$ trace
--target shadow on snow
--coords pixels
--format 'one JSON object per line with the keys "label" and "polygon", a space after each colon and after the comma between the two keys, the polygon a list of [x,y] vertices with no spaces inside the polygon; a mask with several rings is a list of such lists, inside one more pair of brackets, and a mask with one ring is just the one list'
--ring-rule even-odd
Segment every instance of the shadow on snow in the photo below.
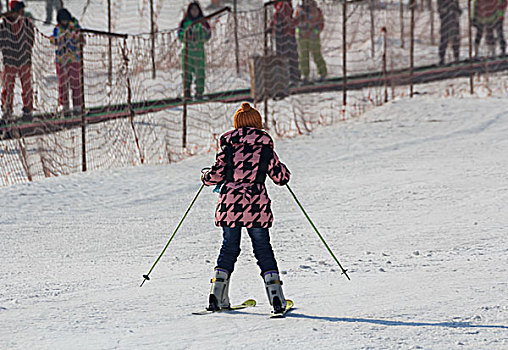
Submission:
{"label": "shadow on snow", "polygon": [[285,316],[291,318],[299,318],[317,320],[321,320],[333,322],[363,323],[365,323],[387,326],[401,326],[424,327],[432,326],[437,327],[460,328],[477,328],[500,329],[508,329],[508,326],[500,325],[485,325],[473,324],[469,322],[422,322],[400,321],[376,319],[358,318],[336,317],[318,316],[308,315],[292,312]]}

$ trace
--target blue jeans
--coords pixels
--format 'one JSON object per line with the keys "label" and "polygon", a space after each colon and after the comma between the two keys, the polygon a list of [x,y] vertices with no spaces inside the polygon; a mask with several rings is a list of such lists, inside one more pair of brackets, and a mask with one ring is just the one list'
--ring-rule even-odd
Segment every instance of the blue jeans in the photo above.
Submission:
{"label": "blue jeans", "polygon": [[[257,260],[257,263],[260,268],[262,273],[264,272],[273,270],[278,271],[278,268],[270,242],[269,231],[267,228],[247,228],[247,230],[252,242],[254,254]],[[234,266],[240,253],[241,227],[236,227],[232,228],[228,227],[223,227],[223,240],[219,255],[217,262],[217,267],[222,268],[232,273],[234,269]]]}

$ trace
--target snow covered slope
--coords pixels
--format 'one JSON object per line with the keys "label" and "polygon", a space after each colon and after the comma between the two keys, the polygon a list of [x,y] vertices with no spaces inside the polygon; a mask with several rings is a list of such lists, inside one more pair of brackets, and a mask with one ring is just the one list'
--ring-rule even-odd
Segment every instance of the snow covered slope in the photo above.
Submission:
{"label": "snow covered slope", "polygon": [[352,278],[349,282],[341,273],[285,189],[269,185],[276,219],[271,238],[282,271],[286,296],[294,300],[296,309],[283,320],[268,319],[269,307],[248,238],[244,238],[237,268],[232,277],[231,298],[234,303],[255,297],[259,306],[240,313],[192,316],[191,312],[206,305],[209,282],[221,239],[220,230],[212,225],[216,195],[207,187],[144,288],[138,288],[143,274],[147,272],[198,189],[200,169],[212,163],[213,155],[196,157],[168,166],[130,168],[74,175],[0,189],[0,349],[222,349],[226,348],[329,349],[508,349],[508,111],[508,99],[441,99],[421,97],[411,100],[394,101],[359,118],[299,138],[275,142],[279,155],[292,171],[291,186]]}

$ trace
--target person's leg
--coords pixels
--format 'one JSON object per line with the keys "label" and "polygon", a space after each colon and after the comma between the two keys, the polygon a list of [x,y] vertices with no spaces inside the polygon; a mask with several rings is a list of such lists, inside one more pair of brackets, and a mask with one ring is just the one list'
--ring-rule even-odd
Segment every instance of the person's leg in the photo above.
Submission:
{"label": "person's leg", "polygon": [[294,82],[298,82],[300,79],[300,74],[298,58],[298,51],[297,46],[296,39],[294,35],[287,36],[288,40],[288,59],[290,71],[290,80]]}
{"label": "person's leg", "polygon": [[476,32],[474,44],[474,56],[477,57],[479,56],[479,48],[483,34],[484,26],[481,24],[477,24],[476,29],[477,29]]}
{"label": "person's leg", "polygon": [[495,55],[495,45],[494,28],[494,24],[488,24],[490,25],[486,25],[486,40],[488,48],[488,56],[490,57],[494,57]]}
{"label": "person's leg", "polygon": [[314,61],[317,67],[318,73],[321,79],[327,76],[327,70],[326,63],[322,55],[321,51],[320,36],[316,34],[316,37],[312,40],[311,44],[312,46],[312,50],[311,50]]}
{"label": "person's leg", "polygon": [[286,301],[282,289],[282,283],[279,276],[278,268],[270,242],[269,231],[267,228],[249,228],[248,232],[252,242],[255,257],[256,257],[258,265],[262,271],[261,275],[265,283],[268,298],[270,303],[273,307],[275,312],[280,312],[284,310],[286,306]]}
{"label": "person's leg", "polygon": [[253,248],[254,254],[257,260],[257,263],[260,268],[262,273],[264,272],[273,270],[278,271],[278,268],[270,241],[269,230],[266,228],[248,228],[248,233],[251,239]]}
{"label": "person's leg", "polygon": [[448,44],[449,32],[449,27],[448,22],[445,18],[441,18],[440,37],[439,50],[438,48],[439,54],[439,64],[442,65],[445,63],[445,55]]}
{"label": "person's leg", "polygon": [[[192,54],[191,50],[188,50],[187,62],[187,66],[186,67],[185,65],[185,54],[183,48],[182,50],[182,80],[184,91],[184,97],[190,97],[191,95],[192,74],[194,65],[192,61]],[[185,72],[185,66],[188,72],[186,74]]]}
{"label": "person's leg", "polygon": [[2,84],[3,88],[2,90],[1,99],[3,114],[3,118],[10,118],[12,115],[13,93],[14,89],[15,81],[17,74],[17,68],[13,66],[6,65],[4,68],[2,78]]}
{"label": "person's leg", "polygon": [[50,24],[52,20],[53,4],[53,2],[56,0],[46,0],[46,18],[44,24]]}
{"label": "person's leg", "polygon": [[224,308],[228,308],[230,305],[228,293],[229,293],[229,284],[230,276],[234,269],[234,265],[240,253],[241,227],[231,228],[227,227],[223,227],[223,241],[217,261],[217,265],[214,270],[214,274],[211,283],[212,283],[209,296],[209,304],[207,310],[214,311]]}
{"label": "person's leg", "polygon": [[298,41],[299,65],[300,71],[304,80],[307,80],[309,76],[310,72],[309,51],[309,40],[305,38],[299,36]]}
{"label": "person's leg", "polygon": [[69,66],[68,70],[69,82],[70,88],[72,92],[73,108],[76,111],[80,111],[82,107],[81,82],[81,69],[80,62],[74,62],[67,65]]}
{"label": "person's leg", "polygon": [[289,74],[290,82],[299,81],[300,77],[300,71],[298,67],[298,53],[296,41],[295,37],[290,35],[276,35],[276,51],[277,55],[283,57],[287,59]]}
{"label": "person's leg", "polygon": [[496,24],[496,28],[497,36],[499,41],[501,53],[500,52],[501,56],[505,56],[506,54],[506,42],[504,37],[503,28],[503,19],[500,19]]}
{"label": "person's leg", "polygon": [[460,35],[459,24],[458,19],[454,24],[453,35],[452,40],[452,45],[453,53],[455,61],[459,61],[460,57]]}
{"label": "person's leg", "polygon": [[201,97],[203,94],[205,86],[205,77],[206,59],[204,50],[197,50],[196,53],[195,64],[196,66],[195,71],[196,93],[196,97]]}
{"label": "person's leg", "polygon": [[58,81],[59,103],[65,110],[69,110],[69,98],[68,94],[69,86],[69,79],[66,67],[60,63],[56,63],[56,69]]}
{"label": "person's leg", "polygon": [[227,270],[231,274],[234,270],[234,266],[240,253],[241,231],[241,227],[236,227],[232,228],[228,227],[223,227],[223,240],[222,244],[217,261],[217,267]]}
{"label": "person's leg", "polygon": [[31,64],[29,65],[25,65],[21,67],[19,71],[22,88],[23,110],[24,114],[31,114],[33,109],[33,98],[32,83],[32,79]]}

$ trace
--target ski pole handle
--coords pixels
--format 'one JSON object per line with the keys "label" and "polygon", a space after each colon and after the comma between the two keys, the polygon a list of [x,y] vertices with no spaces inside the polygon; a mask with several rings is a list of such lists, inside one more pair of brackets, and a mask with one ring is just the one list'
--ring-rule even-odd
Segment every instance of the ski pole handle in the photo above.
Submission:
{"label": "ski pole handle", "polygon": [[314,224],[296,196],[288,184],[286,184],[286,186],[291,194],[295,200],[297,204],[302,211],[304,215],[307,219],[327,249],[342,271],[342,273],[346,276],[349,281],[351,279],[350,278],[347,273],[347,270],[343,268],[339,261],[334,254]]}
{"label": "ski pole handle", "polygon": [[152,266],[147,274],[142,276],[144,279],[141,284],[140,287],[142,287],[144,283],[148,280],[150,280],[149,276],[157,264],[164,254],[166,250],[176,234],[186,217],[189,212],[193,206],[204,187],[204,184],[202,184],[199,189],[185,213],[178,224],[170,238],[162,251],[157,259]]}

